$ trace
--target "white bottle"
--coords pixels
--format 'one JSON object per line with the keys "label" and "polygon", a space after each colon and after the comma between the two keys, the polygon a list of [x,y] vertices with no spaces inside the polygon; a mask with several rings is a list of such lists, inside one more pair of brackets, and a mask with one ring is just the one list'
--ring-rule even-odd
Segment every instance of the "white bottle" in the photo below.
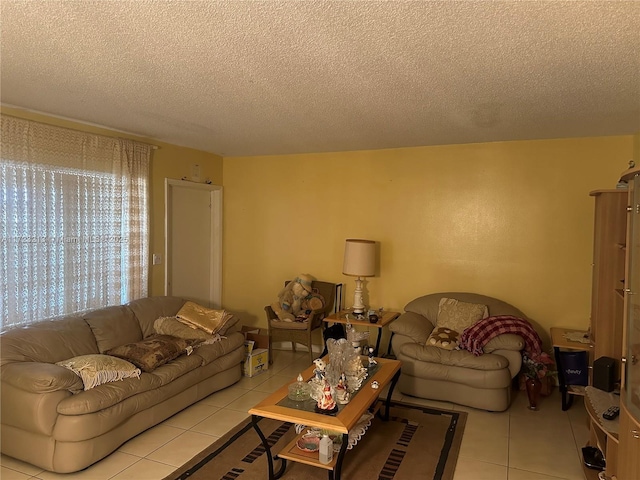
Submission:
{"label": "white bottle", "polygon": [[332,461],[333,455],[333,441],[329,438],[327,434],[324,434],[319,443],[319,459],[320,463],[324,464],[328,464]]}

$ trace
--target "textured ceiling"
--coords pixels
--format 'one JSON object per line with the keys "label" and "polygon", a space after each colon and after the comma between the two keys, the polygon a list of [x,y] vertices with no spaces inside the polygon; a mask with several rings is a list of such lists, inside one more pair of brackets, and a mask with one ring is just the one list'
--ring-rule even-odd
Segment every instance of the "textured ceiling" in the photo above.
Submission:
{"label": "textured ceiling", "polygon": [[640,2],[636,1],[282,1],[91,1],[31,1],[1,0],[1,103],[87,122],[159,140],[230,156],[354,150],[509,140],[628,134],[640,132]]}

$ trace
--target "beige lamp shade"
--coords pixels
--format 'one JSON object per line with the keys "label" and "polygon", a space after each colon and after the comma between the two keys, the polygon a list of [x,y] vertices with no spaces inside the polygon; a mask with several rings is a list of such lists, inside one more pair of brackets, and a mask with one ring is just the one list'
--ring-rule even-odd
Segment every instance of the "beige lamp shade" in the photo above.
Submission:
{"label": "beige lamp shade", "polygon": [[365,277],[375,276],[375,242],[370,240],[354,239],[347,239],[345,245],[343,269],[343,274],[352,276]]}

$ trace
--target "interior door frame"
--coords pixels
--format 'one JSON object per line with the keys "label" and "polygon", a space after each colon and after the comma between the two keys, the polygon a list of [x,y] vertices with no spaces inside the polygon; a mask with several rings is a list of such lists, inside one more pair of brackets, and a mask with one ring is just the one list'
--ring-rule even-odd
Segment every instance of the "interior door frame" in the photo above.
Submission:
{"label": "interior door frame", "polygon": [[168,282],[171,277],[171,270],[170,253],[172,249],[171,228],[171,212],[173,187],[177,187],[209,191],[211,222],[211,230],[210,235],[211,239],[210,266],[210,283],[209,300],[214,308],[222,308],[222,243],[223,187],[218,185],[206,184],[167,178],[165,179],[165,295],[171,296],[171,287]]}

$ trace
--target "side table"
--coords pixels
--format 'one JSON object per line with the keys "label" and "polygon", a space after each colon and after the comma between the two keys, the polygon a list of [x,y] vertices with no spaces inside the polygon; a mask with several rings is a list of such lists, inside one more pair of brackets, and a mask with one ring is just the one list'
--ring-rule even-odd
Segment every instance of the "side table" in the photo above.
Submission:
{"label": "side table", "polygon": [[572,332],[578,332],[586,334],[586,332],[563,328],[555,327],[550,328],[552,345],[554,350],[556,364],[558,375],[559,390],[561,394],[561,400],[562,410],[565,411],[571,407],[573,400],[572,395],[576,395],[585,396],[585,387],[577,385],[567,385],[564,377],[562,365],[562,350],[577,351],[584,351],[589,352],[589,360],[592,356],[593,345],[591,342],[587,343],[583,343],[575,341],[571,341],[565,338],[565,334]]}
{"label": "side table", "polygon": [[[382,329],[394,321],[400,316],[400,312],[388,311],[384,311],[376,323],[369,322],[368,319],[362,320],[358,320],[354,318],[354,314],[349,310],[342,310],[328,316],[323,319],[323,322],[327,323],[335,323],[356,325],[366,327],[376,327],[378,330],[374,355],[376,356],[380,356],[378,353],[382,335]],[[391,340],[390,338],[387,350],[387,357],[391,352]]]}

